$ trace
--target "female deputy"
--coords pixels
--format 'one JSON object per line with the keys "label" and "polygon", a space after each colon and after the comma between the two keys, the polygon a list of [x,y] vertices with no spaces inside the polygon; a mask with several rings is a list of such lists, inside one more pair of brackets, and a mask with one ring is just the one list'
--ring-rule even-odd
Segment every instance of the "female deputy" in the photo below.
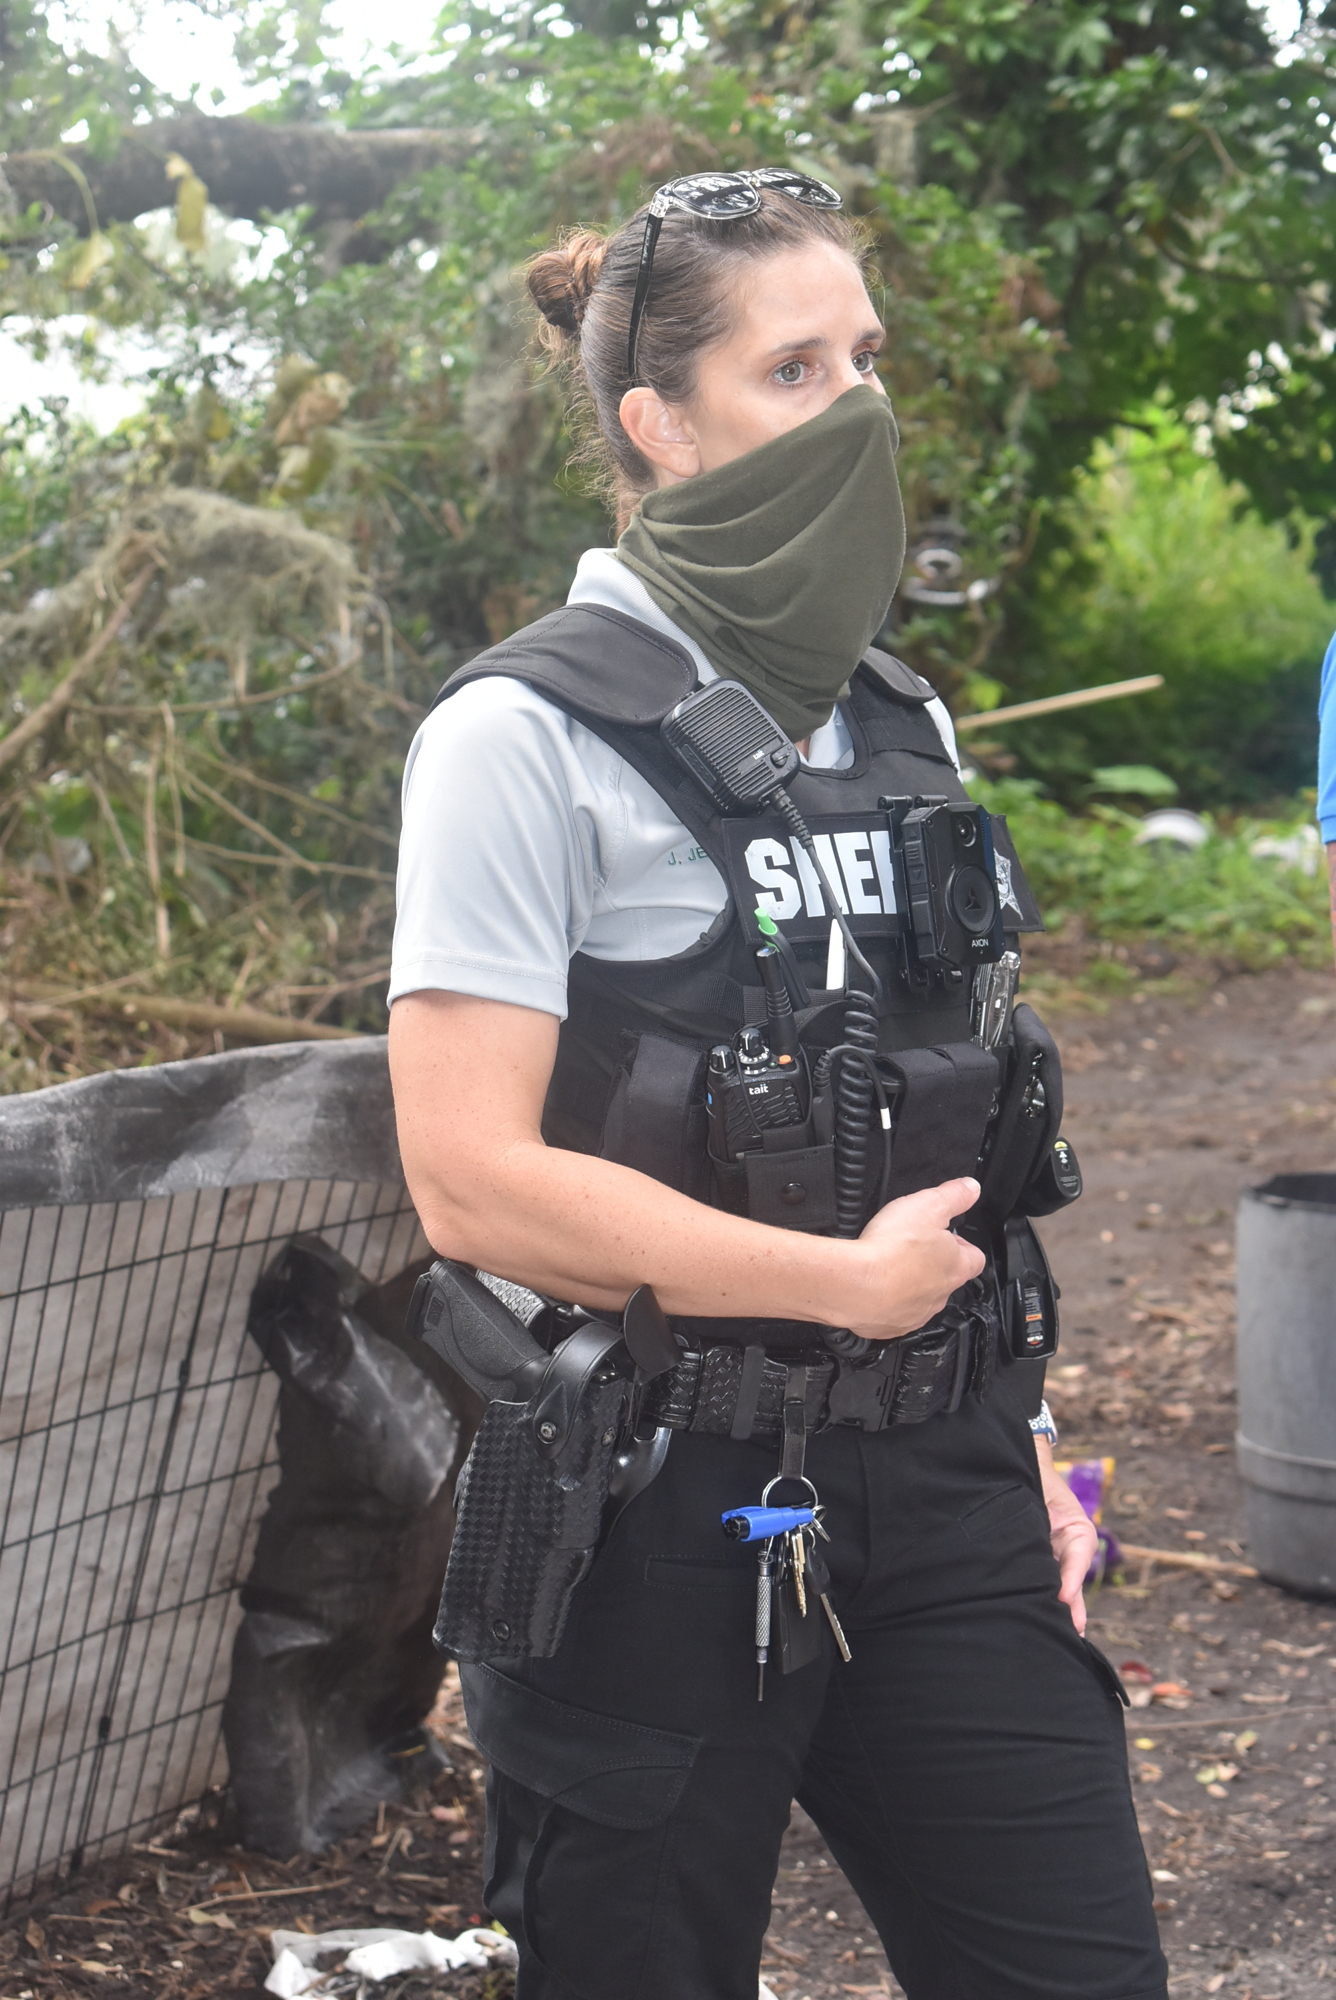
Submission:
{"label": "female deputy", "polygon": [[[807,1418],[806,1471],[823,1503],[830,1599],[848,1639],[847,1662],[824,1625],[820,1657],[757,1688],[752,1636],[756,1559],[720,1535],[720,1512],[756,1501],[778,1469],[774,1433],[758,1440],[735,1392],[726,1424],[675,1430],[660,1474],[621,1514],[582,1585],[555,1656],[465,1668],[466,1687],[489,1709],[488,1905],[519,1943],[519,2000],[753,2000],[781,1839],[795,1795],[818,1824],[868,1912],[911,2000],[1161,2000],[1166,1990],[1111,1672],[1081,1637],[1092,1532],[1034,1436],[1011,1370],[985,1371],[941,1413],[876,1429]],[[950,1226],[979,1196],[975,1180],[957,1177],[886,1203],[853,1241],[755,1221],[618,1162],[587,1081],[616,1071],[618,1048],[584,1069],[613,995],[682,1031],[676,981],[717,948],[740,899],[661,792],[596,730],[527,681],[523,643],[441,701],[416,736],[406,771],[390,1040],[402,1159],[426,1233],[441,1253],[590,1309],[618,1309],[644,1283],[698,1346],[720,1330],[753,1351],[838,1328],[884,1344],[923,1329],[985,1262]],[[886,617],[904,548],[892,415],[874,366],[883,336],[837,196],[800,174],[770,171],[677,181],[610,240],[583,233],[534,260],[528,286],[593,412],[620,503],[620,544],[582,557],[569,601],[710,680],[740,679],[798,745],[813,783],[866,769],[873,726],[905,729],[960,793],[947,715],[904,670],[898,708],[855,671]],[[895,1047],[943,1040],[946,1017],[903,1007],[886,1029]]]}

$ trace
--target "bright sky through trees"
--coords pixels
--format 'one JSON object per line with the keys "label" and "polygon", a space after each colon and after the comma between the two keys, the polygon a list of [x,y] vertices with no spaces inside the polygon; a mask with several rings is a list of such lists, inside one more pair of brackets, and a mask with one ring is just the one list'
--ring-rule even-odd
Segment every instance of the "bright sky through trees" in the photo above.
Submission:
{"label": "bright sky through trees", "polygon": [[[240,113],[273,92],[246,81],[233,56],[233,40],[242,9],[220,19],[182,0],[148,0],[142,5],[52,5],[47,18],[56,40],[106,50],[109,30],[116,29],[130,57],[159,90],[180,102],[191,98],[204,112]],[[70,353],[57,350],[40,362],[10,333],[0,332],[0,421],[23,405],[36,406],[44,396],[67,398],[71,412],[105,433],[142,406],[145,391],[137,378],[157,350],[122,335],[101,337],[106,379],[89,379]],[[356,73],[397,50],[400,64],[410,64],[428,46],[440,11],[440,0],[329,0],[325,16],[333,32],[325,40],[330,54]],[[71,343],[80,341],[86,322],[82,315],[71,315],[61,329]],[[232,224],[229,231],[247,242],[258,241],[259,232],[244,224]],[[77,128],[62,136],[73,142],[85,135]]]}
{"label": "bright sky through trees", "polygon": [[[90,46],[105,45],[107,28],[116,27],[131,57],[159,89],[180,101],[192,97],[203,111],[239,112],[270,93],[247,84],[233,58],[233,36],[246,10],[240,7],[219,18],[182,0],[147,0],[145,5],[127,5],[121,0],[113,6],[52,5],[49,18],[54,35],[63,40],[62,23],[79,23]],[[324,15],[333,32],[325,41],[331,55],[355,71],[364,65],[368,51],[377,57],[396,45],[408,59],[427,46],[440,10],[439,0],[330,0]]]}

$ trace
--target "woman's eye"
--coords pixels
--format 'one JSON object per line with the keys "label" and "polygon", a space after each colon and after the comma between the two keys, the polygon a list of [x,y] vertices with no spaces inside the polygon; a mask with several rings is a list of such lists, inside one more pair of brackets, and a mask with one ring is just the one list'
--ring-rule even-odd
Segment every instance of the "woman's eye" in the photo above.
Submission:
{"label": "woman's eye", "polygon": [[794,386],[802,382],[804,371],[804,364],[800,361],[795,360],[782,364],[774,371],[775,379],[786,386]]}
{"label": "woman's eye", "polygon": [[875,354],[870,350],[865,350],[853,356],[854,366],[858,372],[870,375],[875,372]]}

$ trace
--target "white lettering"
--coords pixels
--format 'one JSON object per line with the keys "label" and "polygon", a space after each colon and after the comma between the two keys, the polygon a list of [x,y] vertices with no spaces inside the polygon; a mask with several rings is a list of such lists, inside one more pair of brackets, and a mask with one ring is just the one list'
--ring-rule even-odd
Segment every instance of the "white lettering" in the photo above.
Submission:
{"label": "white lettering", "polygon": [[834,834],[834,841],[840,860],[853,914],[881,914],[883,906],[878,896],[871,892],[876,879],[870,848],[870,834],[865,831],[848,831]]}
{"label": "white lettering", "polygon": [[791,918],[799,913],[802,900],[797,880],[784,865],[789,859],[788,850],[781,841],[759,838],[750,843],[745,850],[746,865],[751,879],[758,889],[757,903],[775,922]]}
{"label": "white lettering", "polygon": [[835,852],[830,835],[815,835],[814,845],[844,914],[849,915],[849,907],[840,868],[835,856]]}
{"label": "white lettering", "polygon": [[827,914],[820,883],[807,853],[796,840],[791,845],[793,858],[802,886],[807,915],[812,918],[819,918]]}
{"label": "white lettering", "polygon": [[882,828],[871,831],[871,845],[882,897],[883,908],[887,914],[894,914],[898,907],[897,903],[889,829]]}

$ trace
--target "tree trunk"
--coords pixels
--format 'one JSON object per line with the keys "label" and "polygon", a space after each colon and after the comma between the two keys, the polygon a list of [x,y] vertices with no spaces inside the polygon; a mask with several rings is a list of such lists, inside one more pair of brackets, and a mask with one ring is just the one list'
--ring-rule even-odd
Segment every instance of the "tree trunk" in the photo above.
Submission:
{"label": "tree trunk", "polygon": [[[218,117],[192,112],[129,129],[112,158],[95,158],[86,146],[73,145],[54,152],[15,153],[0,159],[0,173],[8,184],[20,215],[35,202],[87,233],[90,224],[82,187],[62,161],[69,160],[86,178],[100,226],[173,205],[177,189],[165,170],[170,155],[180,154],[207,186],[210,201],[230,215],[258,221],[267,213],[310,204],[316,224],[353,221],[379,206],[399,184],[416,172],[464,157],[472,146],[470,136],[422,130],[345,131],[322,125],[277,126],[244,116]],[[5,202],[0,203],[0,234],[3,230]]]}

